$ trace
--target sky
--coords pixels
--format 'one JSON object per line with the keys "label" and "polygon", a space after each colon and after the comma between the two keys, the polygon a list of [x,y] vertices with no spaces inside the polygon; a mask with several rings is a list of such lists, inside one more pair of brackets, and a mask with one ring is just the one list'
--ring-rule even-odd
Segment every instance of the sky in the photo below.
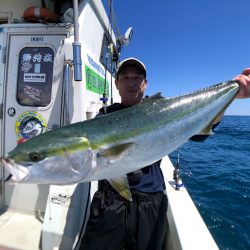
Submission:
{"label": "sky", "polygon": [[[157,0],[153,1],[145,0],[112,0],[113,10],[121,33],[124,34],[128,27],[133,27],[133,36],[130,44],[122,49],[121,55],[120,59],[131,57],[136,57],[145,63],[147,70],[148,85],[146,94],[150,95],[161,91],[163,96],[170,97],[183,94],[228,80],[241,73],[243,69],[250,67],[250,0]],[[235,100],[226,111],[226,115],[250,115],[250,99],[239,100]]]}

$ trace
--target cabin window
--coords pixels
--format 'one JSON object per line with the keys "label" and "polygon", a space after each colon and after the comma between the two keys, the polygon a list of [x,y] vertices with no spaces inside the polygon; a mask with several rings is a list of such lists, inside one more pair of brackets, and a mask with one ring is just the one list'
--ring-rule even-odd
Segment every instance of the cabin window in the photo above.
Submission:
{"label": "cabin window", "polygon": [[9,23],[8,22],[8,18],[0,17],[0,25],[3,24]]}
{"label": "cabin window", "polygon": [[107,68],[108,71],[114,75],[115,71],[115,63],[113,61],[112,55],[111,55],[109,47],[110,45],[110,38],[109,40],[107,36],[105,33],[103,39],[102,43],[102,47],[101,52],[100,61],[105,68]]}
{"label": "cabin window", "polygon": [[3,24],[9,23],[12,17],[12,13],[10,12],[0,12],[0,25]]}
{"label": "cabin window", "polygon": [[47,47],[26,47],[21,50],[19,57],[18,73],[17,88],[17,100],[20,105],[27,106],[39,106],[43,107],[49,105],[51,100],[53,74],[54,52],[51,48]]}

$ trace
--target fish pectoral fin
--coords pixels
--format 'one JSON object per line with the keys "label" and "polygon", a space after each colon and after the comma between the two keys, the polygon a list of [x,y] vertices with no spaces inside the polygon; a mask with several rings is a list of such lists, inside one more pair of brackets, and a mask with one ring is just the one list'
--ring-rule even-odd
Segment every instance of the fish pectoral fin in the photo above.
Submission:
{"label": "fish pectoral fin", "polygon": [[115,161],[121,157],[122,157],[125,152],[135,144],[133,142],[129,142],[127,143],[119,144],[111,147],[100,152],[98,154],[99,157],[103,157],[107,158],[110,162],[114,162]]}
{"label": "fish pectoral fin", "polygon": [[213,129],[214,128],[219,124],[224,114],[224,111],[223,111],[219,113],[208,126],[203,129],[199,134],[204,135],[212,135],[214,134]]}
{"label": "fish pectoral fin", "polygon": [[132,201],[132,196],[130,190],[128,181],[127,176],[125,177],[121,177],[113,179],[110,179],[108,180],[112,187],[124,198],[130,201]]}
{"label": "fish pectoral fin", "polygon": [[208,126],[202,130],[199,134],[200,135],[213,135],[214,133],[212,130],[212,126],[210,125]]}

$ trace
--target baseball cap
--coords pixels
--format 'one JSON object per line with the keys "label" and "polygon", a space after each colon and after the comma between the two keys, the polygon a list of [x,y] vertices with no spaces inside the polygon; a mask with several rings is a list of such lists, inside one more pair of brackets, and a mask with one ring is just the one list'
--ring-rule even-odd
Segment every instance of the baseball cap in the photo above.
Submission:
{"label": "baseball cap", "polygon": [[128,58],[122,61],[117,65],[116,77],[117,79],[120,73],[123,68],[129,65],[135,65],[142,69],[145,75],[146,78],[146,68],[144,64],[139,60],[135,58],[131,57],[132,58]]}

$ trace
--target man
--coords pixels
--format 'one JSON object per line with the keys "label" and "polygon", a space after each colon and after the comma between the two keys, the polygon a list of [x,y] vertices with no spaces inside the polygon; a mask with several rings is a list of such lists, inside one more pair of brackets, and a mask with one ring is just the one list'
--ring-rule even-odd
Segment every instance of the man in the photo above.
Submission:
{"label": "man", "polygon": [[[152,165],[144,167],[140,170],[127,175],[133,200],[134,201],[130,202],[121,197],[111,186],[107,181],[101,181],[98,190],[95,195],[92,202],[90,218],[88,223],[83,241],[83,249],[93,250],[104,249],[112,249],[116,250],[123,249],[134,249],[138,250],[153,249],[162,249],[165,239],[167,222],[166,219],[167,199],[164,193],[165,185],[163,176],[160,167],[160,160]],[[119,63],[117,70],[115,83],[121,97],[121,104],[117,103],[107,107],[106,113],[117,111],[137,104],[142,101],[147,85],[146,72],[146,68],[144,64],[135,58],[130,58]],[[100,113],[105,114],[104,110],[101,108]]]}
{"label": "man", "polygon": [[[130,249],[139,250],[164,249],[167,224],[166,214],[167,206],[167,198],[163,192],[165,188],[164,179],[160,167],[160,161],[127,175],[131,192],[133,198],[132,202],[126,200],[119,195],[106,180],[100,181],[99,189],[95,194],[91,206],[90,218],[88,222],[83,240],[81,249],[94,250],[115,250]],[[143,100],[144,93],[147,87],[146,68],[142,62],[134,58],[128,58],[118,64],[115,83],[121,97],[121,103],[117,103],[107,107],[107,110],[101,109],[100,114],[104,115],[116,111],[121,110],[139,103]],[[236,97],[241,98],[250,97],[250,79],[249,77],[250,69],[246,69],[243,73],[235,78],[239,83],[241,89]],[[192,138],[196,140],[200,138]]]}

